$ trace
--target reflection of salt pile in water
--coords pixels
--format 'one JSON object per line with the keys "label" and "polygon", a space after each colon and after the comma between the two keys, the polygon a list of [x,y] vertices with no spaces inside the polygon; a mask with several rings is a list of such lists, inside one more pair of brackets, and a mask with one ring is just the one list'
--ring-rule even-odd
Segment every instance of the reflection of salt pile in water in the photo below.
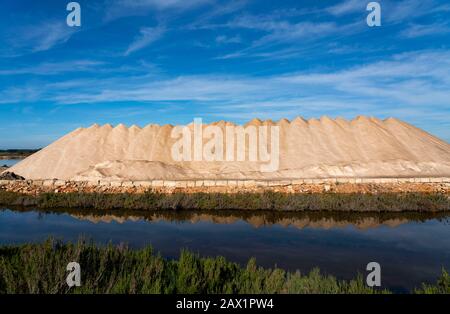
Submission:
{"label": "reflection of salt pile in water", "polygon": [[[199,214],[195,213],[188,216],[184,221],[188,221],[193,224],[201,222],[207,222],[217,224],[233,224],[240,221],[244,221],[256,228],[274,225],[279,225],[285,227],[292,227],[300,229],[306,228],[321,229],[344,228],[351,226],[361,229],[367,229],[376,228],[382,226],[395,227],[410,222],[405,218],[380,219],[380,217],[362,217],[352,221],[344,219],[338,219],[331,217],[316,218],[314,219],[306,216],[302,217],[282,217],[274,219],[269,219],[263,215],[253,215],[249,217],[242,217],[238,215],[219,216],[212,214]],[[135,222],[141,220],[152,222],[156,222],[179,221],[157,214],[147,214],[144,216],[120,216],[108,214],[106,215],[99,215],[89,214],[87,215],[75,214],[70,215],[76,219],[89,221],[93,223],[108,223],[115,222],[121,224],[130,221]]]}
{"label": "reflection of salt pile in water", "polygon": [[[170,137],[174,126],[168,125],[149,125],[144,128],[106,125],[102,126],[95,125],[86,129],[80,128],[67,135],[8,170],[29,179],[62,179],[91,180],[104,179],[108,180],[197,179],[243,179],[357,177],[450,177],[450,144],[406,123],[392,118],[382,120],[362,116],[350,121],[339,118],[334,120],[327,118],[305,120],[301,118],[297,118],[290,122],[284,119],[278,122],[254,120],[247,124],[257,126],[266,125],[279,127],[279,171],[266,173],[260,172],[260,161],[174,161],[171,152],[172,146],[178,139]],[[225,131],[225,127],[232,124],[221,121],[213,124]]]}

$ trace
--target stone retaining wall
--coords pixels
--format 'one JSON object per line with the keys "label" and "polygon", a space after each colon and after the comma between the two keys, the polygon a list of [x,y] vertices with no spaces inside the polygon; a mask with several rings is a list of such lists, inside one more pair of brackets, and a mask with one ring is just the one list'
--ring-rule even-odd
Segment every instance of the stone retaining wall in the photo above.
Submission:
{"label": "stone retaining wall", "polygon": [[[290,185],[344,183],[359,184],[370,183],[374,184],[395,183],[450,183],[450,177],[430,178],[423,177],[421,178],[334,178],[312,179],[303,179],[263,180],[163,180],[141,181],[107,181],[103,180],[85,181],[68,181],[53,179],[55,180],[26,180],[27,183],[36,186],[59,187],[68,184],[76,184],[82,186],[86,185],[93,186],[128,187],[178,187],[182,188],[191,187],[210,187],[214,186],[233,187],[286,186]],[[13,182],[23,182],[23,180],[0,180],[0,186],[11,184]]]}
{"label": "stone retaining wall", "polygon": [[148,191],[155,191],[164,193],[183,192],[189,193],[200,192],[211,192],[228,193],[273,191],[277,192],[318,193],[324,192],[347,193],[412,192],[430,192],[449,193],[450,185],[450,178],[441,178],[338,178],[316,179],[274,180],[182,180],[178,181],[168,180],[138,181],[105,181],[101,180],[87,181],[41,180],[0,180],[0,189],[30,194],[46,192],[54,192],[58,193],[71,192],[130,193],[138,193]]}

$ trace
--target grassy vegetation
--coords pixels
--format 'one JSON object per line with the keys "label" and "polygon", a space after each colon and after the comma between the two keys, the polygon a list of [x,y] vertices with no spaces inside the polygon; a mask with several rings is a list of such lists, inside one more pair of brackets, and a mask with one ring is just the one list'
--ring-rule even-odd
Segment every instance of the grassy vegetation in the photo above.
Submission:
{"label": "grassy vegetation", "polygon": [[450,274],[444,269],[443,268],[441,277],[438,280],[436,284],[422,284],[421,288],[415,290],[414,292],[420,294],[450,294]]}
{"label": "grassy vegetation", "polygon": [[[308,274],[286,272],[281,269],[265,269],[257,266],[255,260],[251,259],[245,267],[229,262],[224,257],[202,258],[187,251],[182,251],[178,260],[167,260],[155,254],[150,247],[139,250],[131,250],[123,246],[98,247],[93,244],[80,241],[76,244],[64,244],[51,239],[41,244],[30,244],[19,246],[0,246],[0,293],[163,293],[167,294],[178,293],[362,293],[390,293],[386,290],[375,290],[366,286],[361,276],[349,281],[341,281],[332,276],[323,276],[317,268]],[[66,283],[66,264],[75,260],[81,264],[81,287],[69,288]],[[450,277],[445,272],[436,285],[426,285],[414,291],[420,293],[450,293]]]}
{"label": "grassy vegetation", "polygon": [[15,205],[26,206],[34,206],[40,208],[79,208],[139,210],[189,209],[194,210],[229,210],[233,209],[252,210],[308,211],[375,211],[379,212],[390,211],[426,211],[433,212],[450,210],[450,200],[447,195],[439,194],[415,193],[345,194],[326,193],[322,194],[294,194],[272,192],[258,193],[240,193],[236,194],[216,193],[195,193],[191,194],[183,193],[165,194],[149,192],[142,194],[129,194],[125,193],[117,194],[91,193],[46,193],[35,196],[29,196],[17,193],[0,190],[0,205],[11,206]]}

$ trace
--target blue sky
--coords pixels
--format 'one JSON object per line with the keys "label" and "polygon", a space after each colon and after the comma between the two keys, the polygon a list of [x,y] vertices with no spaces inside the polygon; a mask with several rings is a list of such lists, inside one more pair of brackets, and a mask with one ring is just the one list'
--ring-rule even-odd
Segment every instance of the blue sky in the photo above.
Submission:
{"label": "blue sky", "polygon": [[322,1],[311,0],[281,1],[247,0],[227,1],[205,0],[136,0],[80,1],[83,26],[72,28],[66,25],[67,0],[47,1],[4,0],[0,6],[0,148],[31,148],[44,146],[77,127],[108,123],[145,126],[149,123],[188,124],[197,116],[208,122],[222,119],[243,123],[255,117],[276,119],[300,116],[307,118],[323,116],[352,118],[361,114],[384,118],[392,116],[403,119],[450,142],[450,3],[446,0],[381,0],[382,26],[370,28],[366,23],[366,0]]}

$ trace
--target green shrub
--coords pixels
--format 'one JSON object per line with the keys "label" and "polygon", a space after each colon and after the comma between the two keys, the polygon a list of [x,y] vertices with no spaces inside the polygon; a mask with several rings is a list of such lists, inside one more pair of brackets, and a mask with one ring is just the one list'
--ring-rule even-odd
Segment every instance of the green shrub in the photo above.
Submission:
{"label": "green shrub", "polygon": [[191,194],[183,193],[166,194],[150,192],[139,194],[122,193],[118,194],[86,193],[46,193],[35,196],[31,196],[0,190],[0,205],[13,206],[11,205],[34,206],[40,208],[77,208],[147,210],[164,210],[168,209],[175,210],[185,209],[198,210],[228,210],[232,209],[255,210],[304,211],[317,211],[321,210],[332,211],[427,211],[431,212],[442,211],[450,211],[450,198],[443,194],[409,193],[359,194],[358,193],[348,194],[325,193],[321,194],[286,193],[271,192],[259,193],[239,193],[235,194],[219,193],[195,193]]}
{"label": "green shrub", "polygon": [[[41,244],[28,244],[17,246],[0,246],[0,293],[151,293],[165,294],[182,293],[242,293],[246,294],[275,293],[386,293],[390,291],[373,289],[366,286],[361,276],[349,281],[339,280],[332,276],[321,274],[318,269],[312,270],[309,274],[303,275],[298,271],[293,273],[278,269],[267,269],[257,266],[255,259],[250,259],[245,268],[228,261],[224,257],[204,258],[187,251],[182,251],[178,260],[167,260],[154,253],[150,247],[134,251],[124,246],[96,246],[91,242],[80,241],[76,244],[65,244],[51,239]],[[424,285],[414,292],[423,293],[450,293],[450,277],[444,269],[443,274],[435,285]],[[81,266],[81,287],[68,288],[65,280],[67,263],[77,261]]]}
{"label": "green shrub", "polygon": [[444,269],[442,269],[442,274],[436,284],[432,285],[426,284],[422,284],[421,288],[415,290],[415,293],[426,294],[450,294],[450,274]]}

